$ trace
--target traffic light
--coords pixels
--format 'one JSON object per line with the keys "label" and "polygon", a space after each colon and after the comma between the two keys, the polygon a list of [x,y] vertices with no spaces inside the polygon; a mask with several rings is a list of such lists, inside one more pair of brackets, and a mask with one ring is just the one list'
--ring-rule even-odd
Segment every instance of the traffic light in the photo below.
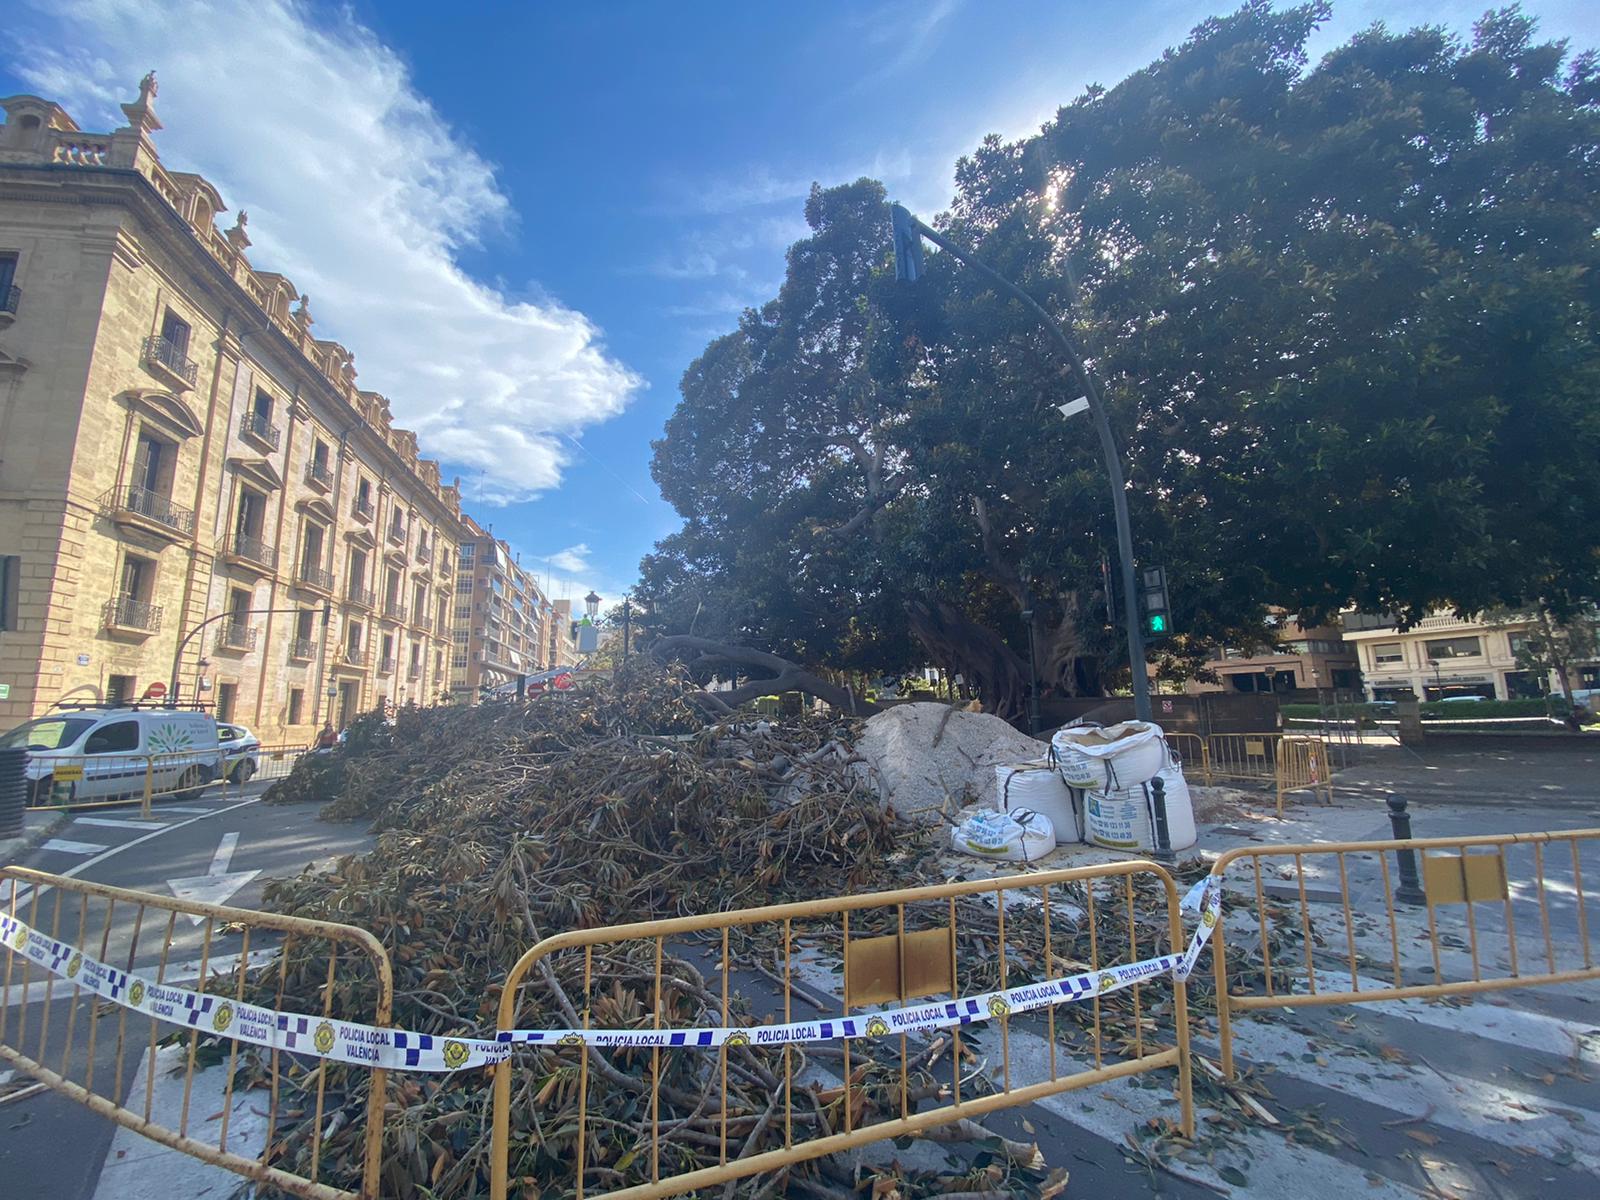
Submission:
{"label": "traffic light", "polygon": [[1161,567],[1152,567],[1141,570],[1142,589],[1144,600],[1144,634],[1149,639],[1165,638],[1172,634],[1172,626],[1165,570]]}

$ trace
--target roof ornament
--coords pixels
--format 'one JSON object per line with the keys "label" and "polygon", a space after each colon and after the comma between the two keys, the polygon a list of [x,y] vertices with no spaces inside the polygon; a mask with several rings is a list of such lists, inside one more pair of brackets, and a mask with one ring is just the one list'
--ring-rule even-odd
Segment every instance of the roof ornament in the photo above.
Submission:
{"label": "roof ornament", "polygon": [[148,106],[157,95],[159,88],[155,72],[152,68],[141,80],[139,85],[140,103]]}
{"label": "roof ornament", "polygon": [[250,245],[251,241],[246,231],[246,227],[248,223],[248,211],[241,210],[238,214],[235,224],[230,228],[224,231],[224,235],[234,249],[241,252]]}
{"label": "roof ornament", "polygon": [[307,293],[302,292],[298,299],[298,306],[292,314],[297,324],[303,329],[309,328],[313,321],[309,307],[309,298]]}

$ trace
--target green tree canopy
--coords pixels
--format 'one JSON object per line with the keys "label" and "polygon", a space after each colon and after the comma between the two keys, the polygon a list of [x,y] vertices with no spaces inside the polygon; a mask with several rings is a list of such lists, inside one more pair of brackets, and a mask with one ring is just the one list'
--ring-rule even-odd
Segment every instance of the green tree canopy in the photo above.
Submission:
{"label": "green tree canopy", "polygon": [[[1112,89],[1090,88],[1035,137],[1011,144],[992,137],[958,165],[956,202],[936,223],[1066,321],[1099,376],[1127,459],[1139,559],[1168,566],[1180,638],[1161,647],[1175,666],[1192,668],[1217,639],[1253,639],[1269,602],[1316,620],[1348,604],[1414,616],[1441,605],[1474,610],[1536,598],[1555,613],[1596,599],[1596,519],[1600,517],[1596,232],[1600,227],[1600,78],[1594,57],[1536,41],[1533,22],[1515,8],[1487,15],[1466,41],[1437,28],[1393,33],[1377,25],[1309,67],[1303,48],[1327,7],[1253,4],[1199,26],[1187,42]],[[1045,680],[1067,694],[1096,693],[1117,676],[1118,645],[1107,620],[1100,564],[1115,551],[1104,472],[1087,421],[1064,421],[1053,407],[1080,391],[1032,314],[941,253],[915,285],[893,282],[884,190],[865,180],[812,194],[780,294],[711,345],[684,375],[681,402],[655,447],[654,475],[687,524],[645,561],[641,592],[665,627],[684,632],[693,607],[704,633],[769,644],[810,662],[899,668],[921,657],[966,673],[1002,713],[1020,707],[1027,639],[1018,613],[1031,602]]]}

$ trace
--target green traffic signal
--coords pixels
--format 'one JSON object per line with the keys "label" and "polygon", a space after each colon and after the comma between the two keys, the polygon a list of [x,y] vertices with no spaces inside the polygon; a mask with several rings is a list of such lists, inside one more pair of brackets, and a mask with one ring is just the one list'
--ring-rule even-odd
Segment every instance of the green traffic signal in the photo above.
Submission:
{"label": "green traffic signal", "polygon": [[1163,635],[1169,632],[1168,616],[1164,613],[1152,613],[1147,616],[1147,628],[1149,633]]}

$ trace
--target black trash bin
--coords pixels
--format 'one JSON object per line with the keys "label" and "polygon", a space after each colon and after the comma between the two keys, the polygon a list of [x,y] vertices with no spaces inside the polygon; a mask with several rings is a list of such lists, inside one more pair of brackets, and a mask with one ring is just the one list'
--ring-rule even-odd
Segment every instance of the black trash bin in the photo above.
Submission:
{"label": "black trash bin", "polygon": [[25,749],[0,749],[0,838],[18,837],[22,835],[27,792],[26,764],[28,755]]}

